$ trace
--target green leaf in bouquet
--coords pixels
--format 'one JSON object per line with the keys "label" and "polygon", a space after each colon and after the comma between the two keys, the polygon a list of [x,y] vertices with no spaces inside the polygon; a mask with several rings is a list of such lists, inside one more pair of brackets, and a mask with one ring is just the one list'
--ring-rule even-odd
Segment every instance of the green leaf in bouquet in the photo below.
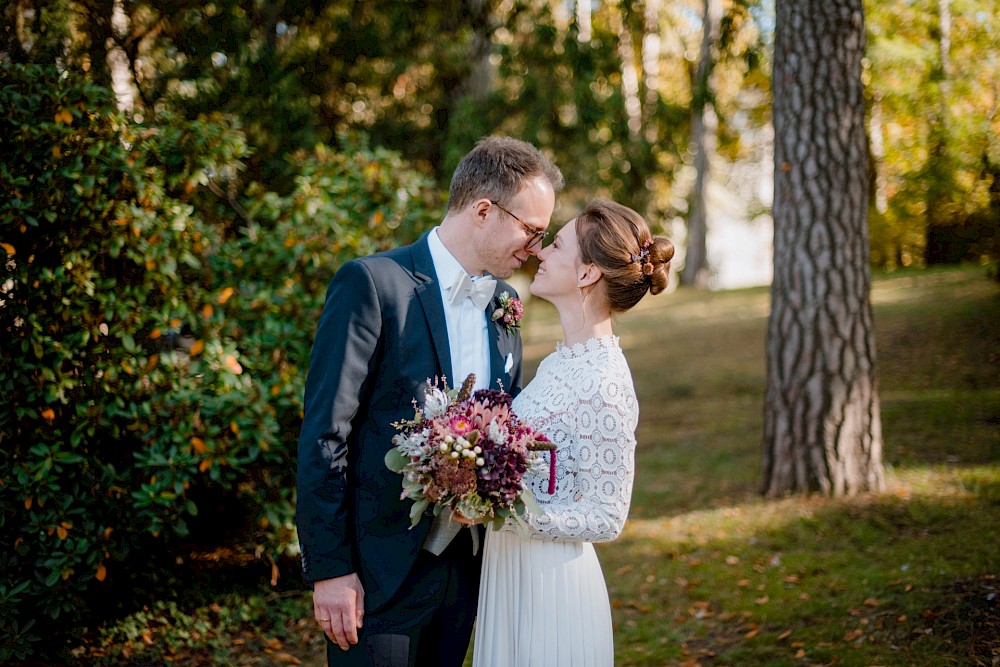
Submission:
{"label": "green leaf in bouquet", "polygon": [[464,436],[471,446],[476,446],[481,435],[479,429],[473,430]]}
{"label": "green leaf in bouquet", "polygon": [[529,488],[525,488],[520,492],[519,497],[524,504],[526,511],[535,515],[540,515],[544,513],[538,504],[533,494]]}
{"label": "green leaf in bouquet", "polygon": [[424,511],[429,503],[425,498],[414,502],[410,509],[411,528],[416,526],[419,523]]}
{"label": "green leaf in bouquet", "polygon": [[384,458],[387,468],[394,472],[398,473],[402,472],[404,468],[410,461],[410,459],[393,447],[388,450]]}

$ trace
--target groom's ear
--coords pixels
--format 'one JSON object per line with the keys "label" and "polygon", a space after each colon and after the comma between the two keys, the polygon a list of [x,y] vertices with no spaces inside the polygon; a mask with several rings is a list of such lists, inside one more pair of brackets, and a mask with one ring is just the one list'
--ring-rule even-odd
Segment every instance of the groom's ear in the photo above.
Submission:
{"label": "groom's ear", "polygon": [[582,264],[578,269],[578,287],[581,288],[588,287],[598,282],[604,274],[593,262],[588,264]]}
{"label": "groom's ear", "polygon": [[485,225],[487,216],[492,205],[489,199],[480,199],[471,204],[472,211],[472,215],[477,225]]}

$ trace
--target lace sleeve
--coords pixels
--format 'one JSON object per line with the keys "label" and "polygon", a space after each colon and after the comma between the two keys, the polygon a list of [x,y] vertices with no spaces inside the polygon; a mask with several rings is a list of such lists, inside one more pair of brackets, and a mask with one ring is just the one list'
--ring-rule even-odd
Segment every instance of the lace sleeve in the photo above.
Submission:
{"label": "lace sleeve", "polygon": [[634,474],[635,431],[638,415],[638,408],[627,366],[623,369],[614,367],[592,377],[573,377],[572,390],[575,395],[567,410],[555,415],[546,432],[557,445],[557,485],[555,494],[547,494],[548,473],[532,477],[530,482],[543,514],[526,516],[532,538],[556,541],[607,542],[616,539],[621,533],[629,510]]}

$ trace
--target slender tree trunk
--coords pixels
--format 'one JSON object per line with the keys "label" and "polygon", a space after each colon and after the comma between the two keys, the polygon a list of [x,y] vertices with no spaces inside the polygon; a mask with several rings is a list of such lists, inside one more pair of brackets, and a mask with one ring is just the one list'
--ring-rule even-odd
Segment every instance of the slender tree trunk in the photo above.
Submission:
{"label": "slender tree trunk", "polygon": [[688,231],[684,266],[681,276],[681,283],[687,285],[708,286],[710,276],[707,255],[707,189],[709,181],[711,156],[715,153],[717,141],[717,118],[712,100],[713,96],[711,80],[722,9],[720,0],[703,0],[703,29],[699,63],[696,70],[693,91],[691,135],[690,143],[694,146],[696,175],[694,185],[689,197]]}
{"label": "slender tree trunk", "polygon": [[592,33],[591,10],[591,0],[576,0],[575,5],[576,12],[577,38],[582,44],[590,41]]}
{"label": "slender tree trunk", "polygon": [[645,24],[642,45],[642,69],[644,77],[645,99],[643,124],[645,128],[645,138],[648,143],[654,143],[659,135],[658,120],[657,122],[660,85],[659,79],[661,51],[660,18],[662,6],[662,0],[647,0],[645,8]]}
{"label": "slender tree trunk", "polygon": [[621,66],[622,84],[622,90],[625,101],[625,108],[630,140],[634,142],[639,140],[642,127],[642,107],[639,89],[639,76],[637,70],[635,49],[631,29],[624,13],[627,9],[623,7],[614,7],[611,12],[612,27],[618,36],[618,49]]}
{"label": "slender tree trunk", "polygon": [[774,276],[767,342],[767,376],[762,491],[770,496],[813,491],[839,495],[882,489],[884,482],[880,417],[875,368],[874,326],[869,296],[871,278],[869,264],[867,154],[861,69],[865,38],[862,0],[778,0],[773,77],[773,110],[775,133]]}
{"label": "slender tree trunk", "polygon": [[873,95],[869,125],[869,134],[872,158],[873,160],[875,209],[880,214],[886,213],[888,209],[888,181],[886,176],[885,155],[885,146],[882,113],[882,95],[876,91]]}
{"label": "slender tree trunk", "polygon": [[86,0],[80,4],[85,9],[84,14],[89,42],[87,46],[87,54],[90,60],[88,74],[95,83],[109,88],[113,86],[112,65],[109,61],[109,48],[113,41],[113,32],[112,23],[114,12],[114,0]]}

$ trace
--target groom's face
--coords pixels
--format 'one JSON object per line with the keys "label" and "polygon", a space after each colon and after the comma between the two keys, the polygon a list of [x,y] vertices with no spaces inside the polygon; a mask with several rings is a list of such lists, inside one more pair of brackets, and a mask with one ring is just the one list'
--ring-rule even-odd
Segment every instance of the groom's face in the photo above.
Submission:
{"label": "groom's face", "polygon": [[525,246],[533,238],[529,229],[542,231],[548,228],[554,207],[555,197],[551,183],[544,177],[536,177],[526,182],[524,188],[509,202],[500,202],[509,214],[497,206],[491,206],[488,223],[482,230],[483,236],[479,244],[479,251],[487,271],[498,278],[507,279],[532,255],[541,249],[541,245],[530,249]]}

